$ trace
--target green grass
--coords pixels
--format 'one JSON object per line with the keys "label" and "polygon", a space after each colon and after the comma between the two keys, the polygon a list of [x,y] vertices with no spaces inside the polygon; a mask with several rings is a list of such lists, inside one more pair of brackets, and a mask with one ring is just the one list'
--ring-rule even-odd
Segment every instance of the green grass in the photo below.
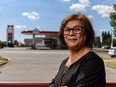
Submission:
{"label": "green grass", "polygon": [[116,67],[116,61],[107,61],[109,62],[105,62],[105,64]]}

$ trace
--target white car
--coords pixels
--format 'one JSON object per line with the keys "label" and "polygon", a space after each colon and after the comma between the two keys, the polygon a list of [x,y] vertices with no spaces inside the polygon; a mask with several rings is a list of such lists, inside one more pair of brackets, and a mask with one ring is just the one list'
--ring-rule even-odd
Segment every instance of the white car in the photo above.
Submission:
{"label": "white car", "polygon": [[108,55],[112,57],[112,58],[115,57],[116,57],[116,47],[112,47],[114,48],[110,48],[108,52]]}

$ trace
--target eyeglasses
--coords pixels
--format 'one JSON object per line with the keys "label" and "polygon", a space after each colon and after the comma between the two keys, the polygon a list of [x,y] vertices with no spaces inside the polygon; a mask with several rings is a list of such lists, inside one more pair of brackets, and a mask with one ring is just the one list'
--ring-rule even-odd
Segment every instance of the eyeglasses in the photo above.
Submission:
{"label": "eyeglasses", "polygon": [[75,25],[77,26],[72,27],[74,28],[65,27],[64,30],[64,34],[66,35],[70,33],[72,29],[73,33],[77,34],[81,33],[83,28],[85,27],[81,26]]}

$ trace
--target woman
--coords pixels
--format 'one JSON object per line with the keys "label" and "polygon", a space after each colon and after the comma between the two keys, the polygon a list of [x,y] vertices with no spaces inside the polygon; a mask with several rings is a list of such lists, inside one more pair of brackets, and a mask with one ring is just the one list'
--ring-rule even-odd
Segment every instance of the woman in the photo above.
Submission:
{"label": "woman", "polygon": [[87,17],[84,15],[79,13],[77,14],[72,14],[66,17],[62,22],[60,30],[59,38],[62,44],[67,46],[70,52],[70,56],[68,58],[64,59],[61,65],[57,74],[50,84],[49,83],[49,87],[85,87],[105,87],[105,83],[106,81],[105,76],[105,72],[104,63],[102,59],[96,54],[89,49],[93,46],[94,38],[94,31],[91,23]]}

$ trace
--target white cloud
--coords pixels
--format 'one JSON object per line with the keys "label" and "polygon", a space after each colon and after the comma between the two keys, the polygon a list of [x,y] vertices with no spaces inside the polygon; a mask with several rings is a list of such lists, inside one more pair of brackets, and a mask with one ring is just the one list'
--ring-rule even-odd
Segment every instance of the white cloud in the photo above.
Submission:
{"label": "white cloud", "polygon": [[81,4],[77,4],[79,3],[75,4],[72,4],[69,8],[71,9],[69,10],[74,10],[75,12],[84,10],[85,6]]}
{"label": "white cloud", "polygon": [[28,16],[30,14],[27,12],[22,13],[23,16]]}
{"label": "white cloud", "polygon": [[72,0],[61,0],[65,2],[70,2]]}
{"label": "white cloud", "polygon": [[89,0],[79,0],[79,3],[73,4],[69,7],[70,10],[74,10],[75,12],[80,11],[86,10],[84,9],[89,6],[90,6],[90,4]]}
{"label": "white cloud", "polygon": [[94,17],[91,15],[89,15],[88,18],[91,19]]}
{"label": "white cloud", "polygon": [[114,12],[114,10],[112,6],[104,5],[96,5],[92,7],[92,10],[96,10],[98,13],[99,15],[100,13],[101,17],[106,18],[104,17],[109,17],[109,13],[112,12]]}
{"label": "white cloud", "polygon": [[14,28],[26,28],[26,26],[24,25],[18,25],[14,26]]}
{"label": "white cloud", "polygon": [[40,17],[39,13],[35,12],[23,12],[22,15],[27,17],[29,19],[34,20],[38,20]]}
{"label": "white cloud", "polygon": [[89,6],[90,3],[89,0],[79,0],[80,3],[85,6]]}
{"label": "white cloud", "polygon": [[100,29],[99,31],[101,32],[105,31],[109,31],[106,29]]}

